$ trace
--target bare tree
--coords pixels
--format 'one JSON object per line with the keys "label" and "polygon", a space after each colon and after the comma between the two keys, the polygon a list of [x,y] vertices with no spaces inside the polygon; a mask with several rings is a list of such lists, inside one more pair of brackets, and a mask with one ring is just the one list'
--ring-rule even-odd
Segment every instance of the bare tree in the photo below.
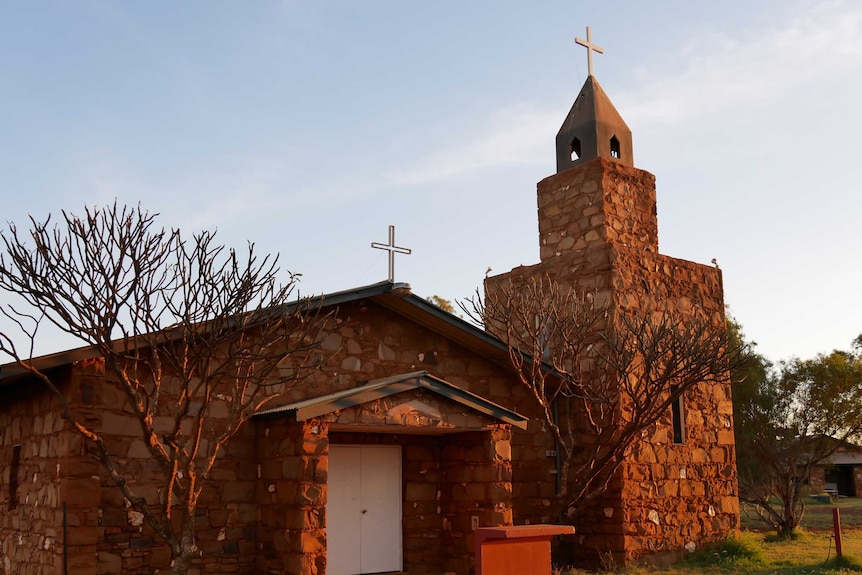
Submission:
{"label": "bare tree", "polygon": [[[154,215],[138,208],[119,207],[116,203],[103,209],[87,208],[82,218],[65,212],[57,226],[31,218],[31,229],[24,235],[13,225],[0,234],[6,251],[0,257],[0,288],[17,295],[23,305],[5,305],[0,310],[18,329],[18,334],[0,333],[0,349],[58,396],[64,420],[88,440],[91,449],[132,507],[140,512],[156,534],[169,545],[173,558],[172,573],[186,573],[196,553],[195,516],[198,500],[220,450],[261,404],[308,373],[324,318],[305,301],[294,297],[298,276],[290,273],[284,286],[279,283],[278,256],[258,257],[251,243],[243,255],[215,243],[214,233],[203,232],[186,241],[177,230],[157,229]],[[34,345],[45,321],[93,347],[95,354],[104,358],[106,384],[120,389],[140,428],[141,436],[163,479],[157,502],[141,496],[96,425],[86,420],[60,386],[32,360]],[[16,347],[15,338],[28,342],[28,350]]]}
{"label": "bare tree", "polygon": [[553,435],[561,455],[559,510],[571,518],[596,496],[604,492],[630,446],[647,428],[666,416],[684,392],[699,384],[724,383],[739,354],[728,346],[727,333],[721,317],[685,317],[655,309],[621,310],[610,307],[610,301],[595,292],[579,293],[549,279],[529,279],[516,283],[511,281],[488,290],[484,302],[477,294],[463,308],[476,321],[507,343],[512,366],[544,417],[544,425]]}

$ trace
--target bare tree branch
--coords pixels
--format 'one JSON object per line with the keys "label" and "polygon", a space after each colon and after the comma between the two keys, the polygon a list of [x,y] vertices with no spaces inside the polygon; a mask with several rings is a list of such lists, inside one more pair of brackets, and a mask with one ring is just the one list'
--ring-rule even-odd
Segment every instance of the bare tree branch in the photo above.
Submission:
{"label": "bare tree branch", "polygon": [[655,309],[618,310],[600,293],[575,291],[547,278],[505,283],[488,290],[484,302],[477,293],[462,309],[474,320],[507,343],[511,364],[542,414],[545,426],[553,434],[561,454],[559,509],[571,517],[605,490],[629,448],[643,431],[667,415],[673,403],[695,385],[727,381],[728,372],[738,360],[738,350],[729,347],[721,314],[685,317]]}

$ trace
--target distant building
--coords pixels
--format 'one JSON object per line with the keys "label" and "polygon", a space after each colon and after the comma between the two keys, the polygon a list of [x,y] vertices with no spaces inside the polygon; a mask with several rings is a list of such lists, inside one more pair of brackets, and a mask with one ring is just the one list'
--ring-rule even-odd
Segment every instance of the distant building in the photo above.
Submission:
{"label": "distant building", "polygon": [[858,497],[862,492],[862,447],[848,442],[842,442],[841,446],[824,461],[812,467],[809,473],[808,482],[811,494],[827,493],[833,496],[852,497]]}

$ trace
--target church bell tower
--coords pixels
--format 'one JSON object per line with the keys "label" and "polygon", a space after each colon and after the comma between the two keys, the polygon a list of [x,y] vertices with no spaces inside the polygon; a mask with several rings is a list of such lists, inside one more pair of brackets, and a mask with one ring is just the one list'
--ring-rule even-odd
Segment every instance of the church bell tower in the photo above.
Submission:
{"label": "church bell tower", "polygon": [[[593,75],[592,54],[603,50],[593,44],[589,27],[586,40],[575,40],[587,49],[589,74],[556,137],[556,172],[537,184],[539,264],[518,266],[509,272],[485,278],[486,296],[533,279],[548,279],[576,293],[589,293],[615,311],[636,314],[652,310],[678,318],[704,318],[720,329],[726,325],[721,271],[714,267],[663,255],[659,252],[655,176],[634,166],[631,131]],[[673,553],[722,539],[734,531],[739,521],[730,383],[727,376],[691,387],[679,401],[678,417],[672,411],[635,441],[601,499],[577,519],[578,553],[610,553],[624,563],[646,554]],[[543,498],[522,494],[516,497],[515,522],[542,522]],[[603,328],[612,333],[617,328],[611,323]]]}

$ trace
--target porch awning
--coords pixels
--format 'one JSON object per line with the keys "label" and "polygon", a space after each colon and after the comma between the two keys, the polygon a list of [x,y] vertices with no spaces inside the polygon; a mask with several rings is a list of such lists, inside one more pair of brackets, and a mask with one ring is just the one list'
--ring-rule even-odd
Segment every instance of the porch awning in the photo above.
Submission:
{"label": "porch awning", "polygon": [[396,375],[367,382],[353,388],[285,405],[259,411],[255,414],[255,418],[277,417],[290,415],[301,421],[320,416],[414,389],[425,389],[491,417],[526,431],[528,418],[434,376],[424,370]]}

